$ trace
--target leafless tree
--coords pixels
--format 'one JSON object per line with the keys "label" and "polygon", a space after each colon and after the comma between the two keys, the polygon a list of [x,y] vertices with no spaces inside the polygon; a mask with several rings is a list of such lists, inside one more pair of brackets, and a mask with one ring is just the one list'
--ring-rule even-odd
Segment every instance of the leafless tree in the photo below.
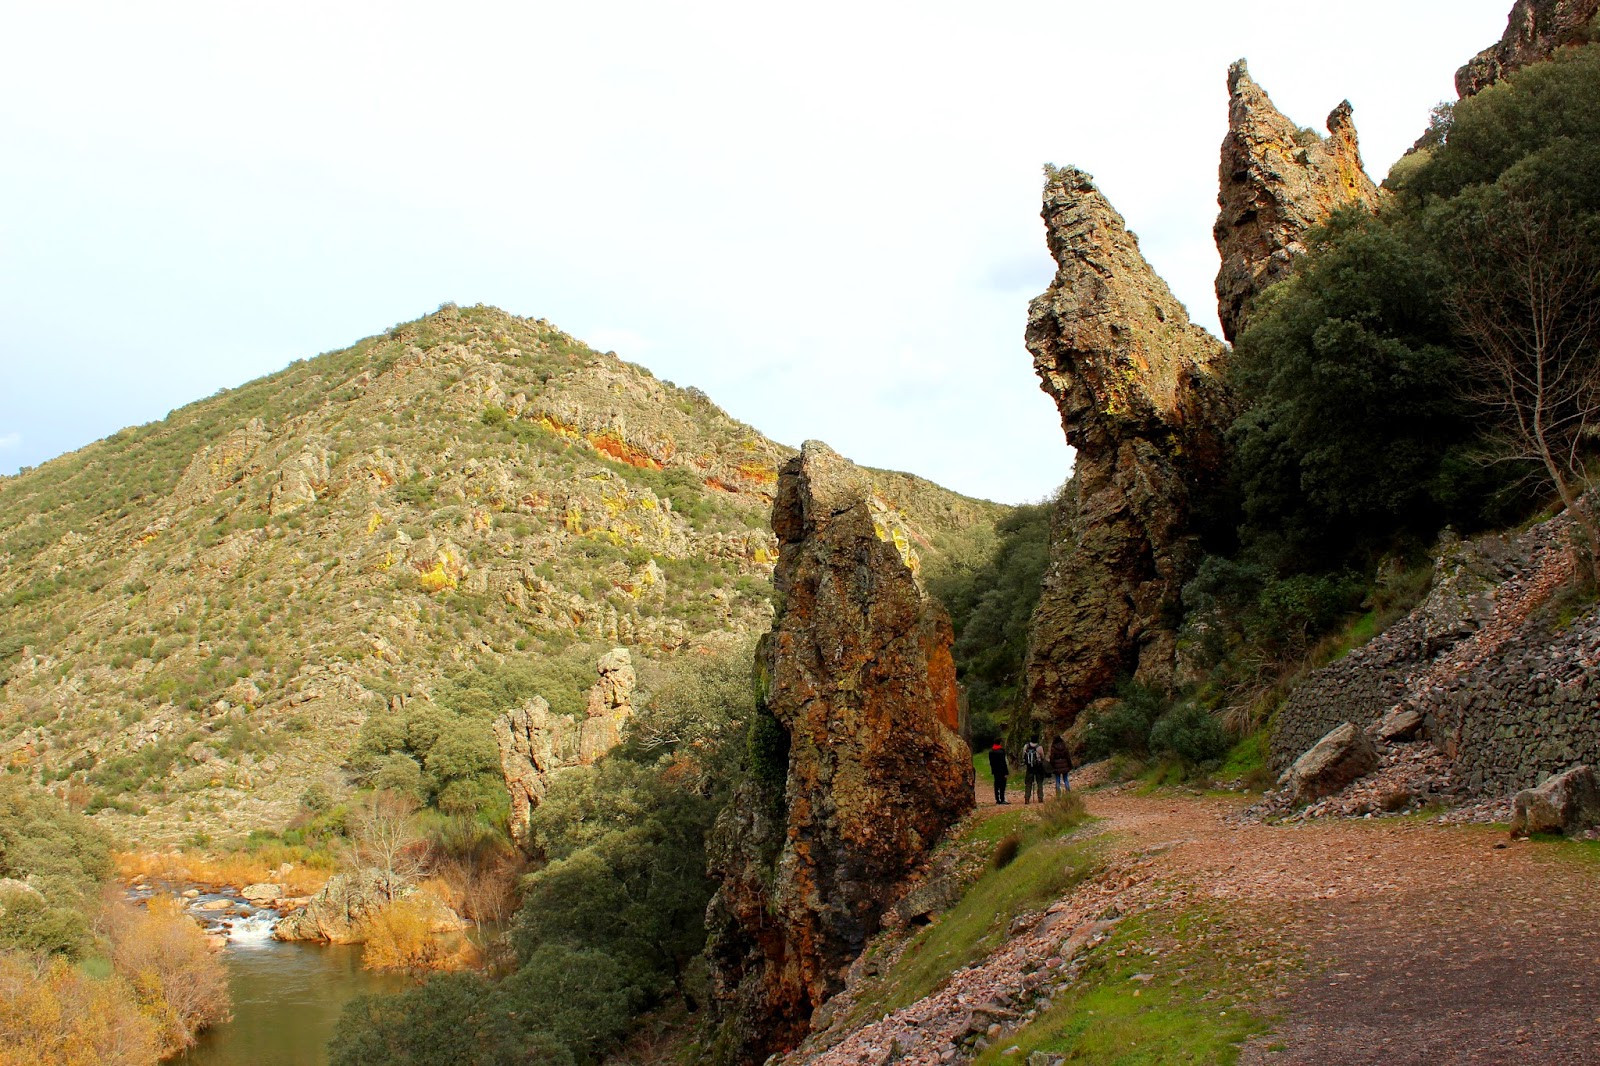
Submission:
{"label": "leafless tree", "polygon": [[386,891],[392,901],[397,888],[416,879],[423,872],[419,846],[421,838],[415,823],[416,802],[412,797],[392,791],[380,791],[362,797],[351,809],[346,820],[354,860],[359,867],[377,870],[384,878]]}
{"label": "leafless tree", "polygon": [[1578,502],[1586,485],[1585,454],[1600,427],[1600,245],[1565,202],[1541,196],[1533,189],[1499,190],[1482,214],[1455,227],[1453,285],[1448,298],[1461,335],[1468,343],[1467,393],[1493,419],[1491,459],[1530,461],[1549,480],[1585,543],[1589,575],[1600,580],[1600,523]]}

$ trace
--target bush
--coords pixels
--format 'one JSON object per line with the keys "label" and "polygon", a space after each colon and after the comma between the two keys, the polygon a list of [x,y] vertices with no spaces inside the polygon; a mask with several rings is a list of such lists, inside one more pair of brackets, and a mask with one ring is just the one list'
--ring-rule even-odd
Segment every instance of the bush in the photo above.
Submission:
{"label": "bush", "polygon": [[1119,688],[1120,699],[1115,705],[1091,718],[1085,734],[1085,750],[1091,760],[1102,759],[1116,753],[1142,754],[1148,752],[1151,727],[1166,709],[1167,699],[1163,690],[1128,681]]}
{"label": "bush", "polygon": [[98,979],[89,976],[61,958],[43,960],[0,952],[0,1062],[49,1064],[53,1066],[152,1066],[163,1050],[156,1023],[141,1013],[128,986],[120,978]]}
{"label": "bush", "polygon": [[101,916],[101,926],[110,942],[112,967],[129,983],[142,1012],[154,1021],[166,1057],[193,1045],[198,1031],[228,1019],[232,1015],[227,973],[199,926],[182,912],[179,902],[169,897],[154,897],[143,910],[121,903],[109,904]]}
{"label": "bush", "polygon": [[1174,754],[1188,764],[1197,765],[1215,762],[1226,755],[1231,745],[1227,733],[1214,715],[1191,703],[1184,703],[1165,713],[1151,728],[1149,742],[1151,750],[1159,754]]}

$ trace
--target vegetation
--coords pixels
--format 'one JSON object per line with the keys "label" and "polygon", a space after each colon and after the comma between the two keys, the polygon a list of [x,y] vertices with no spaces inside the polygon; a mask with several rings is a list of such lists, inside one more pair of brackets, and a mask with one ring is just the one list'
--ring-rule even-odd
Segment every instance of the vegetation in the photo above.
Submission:
{"label": "vegetation", "polygon": [[986,748],[999,738],[1024,704],[1022,688],[1030,619],[1039,599],[1041,580],[1048,561],[1051,515],[1057,504],[1046,502],[1018,507],[995,523],[992,532],[985,526],[968,531],[963,539],[949,537],[942,560],[927,573],[928,588],[949,610],[956,638],[953,652],[967,699],[974,751]]}
{"label": "vegetation", "polygon": [[[360,999],[348,1006],[329,1051],[336,1066],[372,1063],[593,1063],[623,1038],[637,1013],[674,1003],[693,1013],[702,1007],[704,915],[713,887],[706,873],[705,838],[732,788],[754,703],[748,676],[750,647],[741,642],[682,664],[682,671],[659,678],[659,688],[641,710],[626,742],[596,765],[563,770],[532,815],[531,836],[542,861],[522,880],[521,902],[511,922],[509,974],[497,980],[479,975],[441,974],[401,996]],[[421,969],[422,939],[409,934],[403,912],[387,925],[379,947],[386,962]]]}
{"label": "vegetation", "polygon": [[976,1061],[985,1064],[1024,1060],[1035,1051],[1064,1055],[1067,1063],[1165,1064],[1169,1063],[1224,1064],[1236,1062],[1241,1042],[1268,1029],[1268,1012],[1254,996],[1282,963],[1278,952],[1257,952],[1262,936],[1247,917],[1195,907],[1172,913],[1155,911],[1124,919],[1107,942],[1092,953],[1088,968],[1045,1012],[1015,1034],[985,1050]]}
{"label": "vegetation", "polygon": [[102,898],[113,869],[106,837],[81,816],[12,775],[0,774],[0,1061],[53,1063],[62,1066],[146,1066],[191,1046],[198,1031],[228,1017],[230,1006],[226,976],[197,925],[183,914],[176,901],[156,899],[143,909]]}

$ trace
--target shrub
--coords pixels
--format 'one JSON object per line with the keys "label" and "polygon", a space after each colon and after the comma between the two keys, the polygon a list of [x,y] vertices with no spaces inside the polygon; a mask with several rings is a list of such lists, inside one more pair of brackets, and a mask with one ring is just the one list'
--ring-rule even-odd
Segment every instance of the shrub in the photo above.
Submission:
{"label": "shrub", "polygon": [[156,1023],[141,1013],[127,984],[118,978],[94,979],[61,958],[45,960],[0,952],[0,1062],[50,1064],[54,1066],[151,1066],[164,1050]]}
{"label": "shrub", "polygon": [[143,1013],[154,1021],[165,1054],[172,1055],[194,1044],[197,1032],[232,1016],[227,974],[198,925],[185,915],[176,899],[157,896],[143,910],[118,902],[107,905],[100,920],[111,946],[110,957],[115,971],[127,981]]}
{"label": "shrub", "polygon": [[1164,714],[1151,728],[1149,739],[1151,751],[1174,754],[1188,764],[1195,765],[1213,762],[1223,757],[1229,750],[1230,742],[1226,732],[1215,716],[1202,708],[1190,703],[1183,703]]}
{"label": "shrub", "polygon": [[990,867],[999,870],[1011,864],[1017,857],[1021,850],[1022,838],[1019,833],[1011,833],[1002,838],[997,844],[991,857]]}

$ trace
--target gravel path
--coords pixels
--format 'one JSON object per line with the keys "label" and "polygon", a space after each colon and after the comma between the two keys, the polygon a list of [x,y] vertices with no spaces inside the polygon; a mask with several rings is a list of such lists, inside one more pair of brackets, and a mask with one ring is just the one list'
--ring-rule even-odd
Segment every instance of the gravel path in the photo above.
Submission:
{"label": "gravel path", "polygon": [[1244,1050],[1245,1064],[1553,1064],[1600,1063],[1600,866],[1554,855],[1550,845],[1508,841],[1502,832],[1397,819],[1326,820],[1271,826],[1241,818],[1239,802],[1199,797],[1141,797],[1122,790],[1086,794],[1088,805],[1117,841],[1105,873],[1057,905],[1048,929],[1023,931],[983,965],[959,972],[942,991],[862,1029],[829,1051],[806,1060],[818,1064],[879,1062],[896,1045],[905,1064],[953,1061],[946,1054],[982,1004],[1028,1001],[1022,974],[1035,968],[1044,976],[1068,963],[1094,918],[1113,902],[1124,914],[1144,908],[1212,901],[1255,916],[1268,940],[1284,943],[1309,962],[1304,975],[1267,991],[1282,1028]]}

